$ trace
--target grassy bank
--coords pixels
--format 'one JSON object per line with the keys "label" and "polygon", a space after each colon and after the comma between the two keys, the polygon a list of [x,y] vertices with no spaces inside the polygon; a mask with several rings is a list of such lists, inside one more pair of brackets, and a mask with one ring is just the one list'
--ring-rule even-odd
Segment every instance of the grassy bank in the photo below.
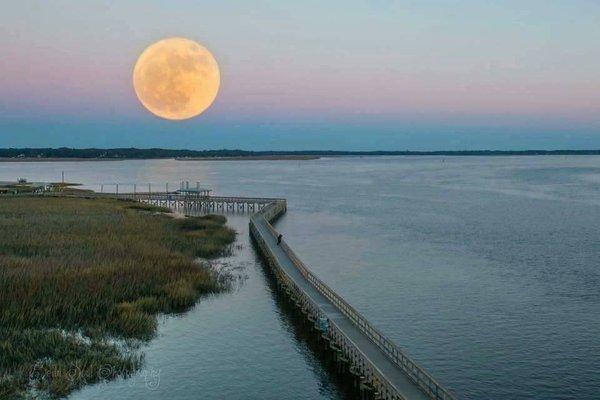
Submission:
{"label": "grassy bank", "polygon": [[26,198],[0,199],[0,398],[18,398],[35,388],[50,392],[53,396],[61,396],[85,384],[127,375],[140,367],[140,355],[128,351],[130,339],[149,340],[156,331],[156,314],[184,311],[195,303],[199,297],[223,289],[216,275],[207,267],[195,261],[196,257],[212,258],[221,255],[235,239],[235,232],[225,226],[225,217],[215,216],[175,219],[160,213],[164,209],[127,202],[105,199],[56,198]]}

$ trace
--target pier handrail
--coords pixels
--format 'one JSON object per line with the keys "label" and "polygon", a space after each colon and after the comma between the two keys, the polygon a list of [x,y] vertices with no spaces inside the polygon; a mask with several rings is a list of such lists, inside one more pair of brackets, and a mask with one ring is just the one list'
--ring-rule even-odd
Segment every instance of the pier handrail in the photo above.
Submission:
{"label": "pier handrail", "polygon": [[207,198],[216,201],[229,201],[233,202],[237,201],[241,201],[259,203],[272,203],[284,200],[279,198],[248,197],[234,196],[216,196],[212,195],[208,196],[202,196],[196,197],[178,193],[176,192],[160,192],[130,192],[114,193],[106,192],[102,193],[94,192],[88,194],[84,193],[82,194],[97,197],[118,197],[127,198],[135,196],[140,198],[149,197],[156,199],[156,198],[170,196],[171,199],[177,199],[184,200],[196,198],[202,199],[203,198]]}
{"label": "pier handrail", "polygon": [[[329,300],[345,315],[403,371],[414,382],[431,397],[442,400],[455,400],[455,396],[435,380],[429,373],[375,327],[353,307],[319,278],[311,272],[284,240],[282,240],[280,246],[307,280],[322,294]],[[267,221],[266,225],[275,238],[280,234],[270,223],[271,216],[277,214],[277,205],[275,201],[257,213]]]}

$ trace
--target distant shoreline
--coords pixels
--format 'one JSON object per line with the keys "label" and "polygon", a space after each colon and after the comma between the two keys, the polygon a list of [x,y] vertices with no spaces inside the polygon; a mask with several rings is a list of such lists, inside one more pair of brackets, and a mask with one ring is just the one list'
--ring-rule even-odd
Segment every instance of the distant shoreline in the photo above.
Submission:
{"label": "distant shoreline", "polygon": [[252,156],[244,156],[222,157],[176,157],[175,160],[180,161],[251,161],[274,160],[313,160],[320,159],[322,156],[310,155],[300,155],[274,155]]}
{"label": "distant shoreline", "polygon": [[177,161],[253,161],[276,160],[299,160],[299,161],[320,159],[320,156],[306,155],[283,155],[279,156],[247,156],[225,157],[160,157],[138,158],[92,158],[70,157],[51,157],[47,158],[29,157],[14,158],[0,157],[0,162],[64,162],[109,161],[145,160],[160,160],[173,159]]}
{"label": "distant shoreline", "polygon": [[0,157],[0,162],[69,162],[92,161],[119,161],[135,159],[141,159],[139,158],[92,158],[70,157],[50,157],[46,158],[36,157]]}
{"label": "distant shoreline", "polygon": [[107,149],[89,148],[85,149],[69,148],[0,148],[0,162],[103,161],[143,160],[152,159],[174,159],[180,161],[225,161],[292,160],[302,161],[307,160],[314,160],[324,157],[330,157],[355,156],[359,157],[380,156],[442,156],[446,157],[465,156],[527,156],[568,155],[600,155],[600,149],[594,150],[475,150],[453,151],[346,151],[324,150],[286,151],[253,151],[229,149],[211,150],[162,149],[156,148],[143,149],[133,148],[115,148]]}

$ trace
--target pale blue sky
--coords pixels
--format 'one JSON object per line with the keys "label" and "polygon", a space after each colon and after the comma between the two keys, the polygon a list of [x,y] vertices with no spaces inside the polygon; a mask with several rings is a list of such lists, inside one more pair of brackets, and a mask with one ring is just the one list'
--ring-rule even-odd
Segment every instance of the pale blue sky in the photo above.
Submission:
{"label": "pale blue sky", "polygon": [[[275,149],[347,149],[600,148],[600,2],[583,0],[469,1],[229,1],[24,1],[3,3],[0,28],[0,146],[103,146]],[[183,36],[199,41],[214,53],[222,71],[222,88],[214,105],[197,119],[178,123],[160,120],[147,113],[138,102],[131,85],[131,70],[139,53],[152,42],[168,36]]]}

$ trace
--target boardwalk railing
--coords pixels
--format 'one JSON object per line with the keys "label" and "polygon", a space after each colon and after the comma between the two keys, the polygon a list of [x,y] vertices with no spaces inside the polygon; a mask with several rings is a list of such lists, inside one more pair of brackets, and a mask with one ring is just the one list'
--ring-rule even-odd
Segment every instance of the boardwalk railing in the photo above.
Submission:
{"label": "boardwalk railing", "polygon": [[[414,361],[393,342],[377,329],[363,316],[346,301],[315,275],[310,270],[287,244],[283,239],[280,246],[292,261],[295,266],[305,278],[309,282],[347,317],[374,343],[425,393],[432,399],[447,400],[454,400],[455,396],[442,386],[422,367]],[[271,234],[276,238],[279,234],[270,223],[274,217],[278,217],[282,212],[282,208],[285,204],[274,202],[250,218],[264,218]],[[336,336],[344,333],[336,326]],[[386,381],[385,375],[379,371],[380,379]],[[388,381],[388,385],[393,385]]]}
{"label": "boardwalk railing", "polygon": [[0,197],[26,197],[35,196],[58,197],[82,197],[105,198],[127,199],[136,200],[150,200],[154,201],[167,199],[172,200],[186,201],[205,200],[223,202],[242,202],[260,204],[269,204],[284,200],[280,198],[249,197],[229,196],[197,196],[181,194],[174,192],[126,192],[120,193],[98,192],[89,192],[85,191],[77,192],[65,192],[57,191],[53,192],[45,191],[38,191],[34,192],[20,192],[16,193],[10,192],[0,192]]}

